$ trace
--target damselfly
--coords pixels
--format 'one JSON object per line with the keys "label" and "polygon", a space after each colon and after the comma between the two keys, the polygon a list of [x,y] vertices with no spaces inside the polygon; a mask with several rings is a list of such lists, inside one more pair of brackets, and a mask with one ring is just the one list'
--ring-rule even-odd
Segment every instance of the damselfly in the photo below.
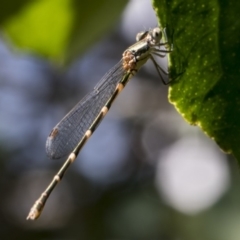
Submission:
{"label": "damselfly", "polygon": [[67,155],[69,155],[64,164],[59,171],[54,177],[52,181],[33,206],[30,211],[27,219],[35,220],[39,217],[50,194],[57,184],[62,178],[65,172],[78,156],[80,150],[93,133],[110,108],[113,102],[132,76],[136,74],[139,69],[146,63],[148,59],[151,59],[157,70],[159,75],[164,83],[165,83],[161,73],[167,74],[156,62],[153,56],[165,57],[165,54],[172,51],[160,49],[161,46],[168,46],[167,42],[163,43],[162,38],[164,33],[166,32],[157,27],[151,30],[138,33],[136,37],[137,42],[124,51],[121,61],[117,64],[109,71],[105,75],[95,87],[93,91],[87,95],[61,120],[53,129],[47,139],[46,146],[47,155],[53,159],[57,159]]}

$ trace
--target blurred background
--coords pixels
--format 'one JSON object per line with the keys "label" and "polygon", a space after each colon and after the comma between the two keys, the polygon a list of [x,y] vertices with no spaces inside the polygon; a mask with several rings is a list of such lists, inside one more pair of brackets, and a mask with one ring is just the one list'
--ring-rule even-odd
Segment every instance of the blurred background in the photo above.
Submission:
{"label": "blurred background", "polygon": [[[240,179],[237,165],[235,160],[221,152],[217,145],[197,128],[186,123],[167,100],[168,86],[163,85],[152,63],[148,62],[129,83],[113,105],[111,110],[80,153],[78,158],[70,168],[49,199],[41,216],[36,222],[26,221],[26,217],[32,205],[51,180],[63,163],[64,159],[56,161],[48,159],[45,152],[46,139],[51,130],[80,99],[90,92],[103,75],[120,60],[124,50],[135,42],[135,37],[138,32],[158,25],[150,0],[132,0],[127,2],[120,16],[111,29],[104,36],[94,39],[94,43],[63,69],[58,65],[29,51],[19,52],[2,32],[0,40],[0,170],[0,239],[81,239],[90,240],[94,239],[119,240],[131,239],[142,240],[204,240],[240,240]],[[167,64],[167,59],[162,59],[162,65]]]}

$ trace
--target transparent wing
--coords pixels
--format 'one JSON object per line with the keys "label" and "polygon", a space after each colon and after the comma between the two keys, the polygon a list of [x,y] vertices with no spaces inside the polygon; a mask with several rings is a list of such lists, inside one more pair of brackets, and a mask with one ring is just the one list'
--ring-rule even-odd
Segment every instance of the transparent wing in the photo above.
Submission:
{"label": "transparent wing", "polygon": [[53,159],[57,159],[65,156],[71,153],[76,146],[82,138],[104,106],[115,90],[117,85],[122,79],[126,73],[122,67],[122,61],[121,61],[106,73],[96,86],[93,91],[88,94],[55,126],[47,139],[46,146],[46,151],[48,156]]}

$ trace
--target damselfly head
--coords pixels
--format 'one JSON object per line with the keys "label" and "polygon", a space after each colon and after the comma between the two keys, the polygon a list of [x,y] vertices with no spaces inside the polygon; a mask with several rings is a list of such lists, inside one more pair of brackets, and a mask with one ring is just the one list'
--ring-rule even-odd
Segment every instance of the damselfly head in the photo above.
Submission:
{"label": "damselfly head", "polygon": [[150,40],[149,38],[151,44],[155,45],[159,44],[162,38],[162,32],[160,28],[158,27],[157,27],[153,29],[149,32],[149,36]]}
{"label": "damselfly head", "polygon": [[150,31],[141,31],[143,32],[139,32],[136,36],[136,41],[139,41],[145,38],[149,32]]}
{"label": "damselfly head", "polygon": [[159,44],[162,38],[162,30],[158,27],[157,27],[153,29],[152,30],[139,32],[136,36],[136,40],[137,42],[142,40],[145,39],[152,45],[154,45],[154,46]]}

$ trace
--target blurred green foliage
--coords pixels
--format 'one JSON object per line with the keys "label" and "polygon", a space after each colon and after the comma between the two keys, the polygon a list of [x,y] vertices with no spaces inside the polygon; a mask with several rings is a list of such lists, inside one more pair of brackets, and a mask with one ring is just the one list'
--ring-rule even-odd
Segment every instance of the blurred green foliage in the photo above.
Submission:
{"label": "blurred green foliage", "polygon": [[239,16],[240,2],[231,0],[201,0],[197,1],[185,0],[153,0],[153,4],[162,26],[168,28],[170,32],[174,32],[174,51],[170,58],[171,67],[173,73],[179,72],[184,69],[183,74],[172,82],[169,94],[169,99],[180,113],[190,124],[199,126],[210,137],[225,151],[233,154],[238,161],[240,161],[240,83],[239,79],[240,71],[240,21]]}
{"label": "blurred green foliage", "polygon": [[19,48],[33,52],[59,63],[72,61],[75,58],[89,46],[96,41],[110,28],[114,26],[115,22],[119,17],[127,1],[115,1],[113,5],[111,0],[93,0],[89,1],[67,0],[47,0],[27,1],[22,0],[18,1],[5,1],[1,3],[0,14],[0,26],[13,43]]}

